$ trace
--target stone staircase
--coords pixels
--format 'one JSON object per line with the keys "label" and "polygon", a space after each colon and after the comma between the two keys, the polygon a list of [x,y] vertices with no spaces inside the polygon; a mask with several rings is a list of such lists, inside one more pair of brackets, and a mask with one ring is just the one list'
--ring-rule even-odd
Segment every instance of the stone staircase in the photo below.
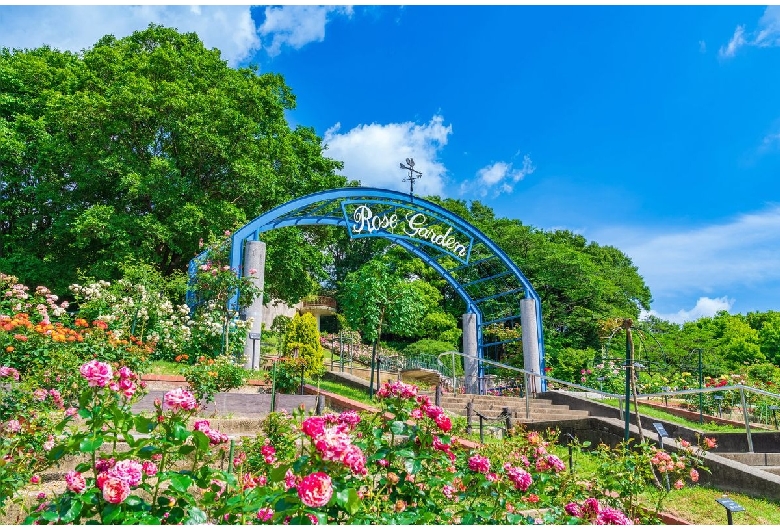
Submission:
{"label": "stone staircase", "polygon": [[718,455],[769,473],[780,476],[780,453],[720,453],[719,451]]}
{"label": "stone staircase", "polygon": [[506,406],[509,410],[512,420],[519,423],[531,423],[539,421],[558,421],[580,419],[590,416],[586,410],[572,410],[568,405],[553,405],[551,400],[547,399],[533,398],[529,399],[529,417],[526,419],[526,398],[514,397],[479,395],[451,395],[444,394],[441,399],[441,407],[453,415],[467,416],[467,404],[472,403],[472,410],[490,418],[498,417]]}

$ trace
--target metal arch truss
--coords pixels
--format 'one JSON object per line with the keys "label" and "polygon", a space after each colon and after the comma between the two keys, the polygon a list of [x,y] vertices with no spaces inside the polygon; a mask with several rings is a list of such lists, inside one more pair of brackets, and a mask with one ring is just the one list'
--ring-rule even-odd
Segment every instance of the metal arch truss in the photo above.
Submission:
{"label": "metal arch truss", "polygon": [[[328,225],[345,227],[352,238],[381,237],[398,244],[436,270],[464,300],[469,312],[476,314],[478,356],[483,359],[486,348],[521,339],[485,344],[483,340],[485,327],[491,324],[521,325],[520,301],[523,297],[535,299],[537,334],[540,361],[539,372],[544,373],[544,346],[541,313],[541,300],[529,281],[507,255],[479,230],[458,216],[429,201],[403,193],[379,188],[349,187],[319,192],[290,201],[256,218],[231,235],[230,266],[240,275],[243,270],[243,242],[259,239],[260,234],[273,229],[292,226]],[[198,266],[207,259],[205,251],[189,263],[189,276],[192,283]],[[193,292],[188,290],[187,301],[191,308],[195,303]],[[236,295],[229,303],[236,310],[237,299]]]}

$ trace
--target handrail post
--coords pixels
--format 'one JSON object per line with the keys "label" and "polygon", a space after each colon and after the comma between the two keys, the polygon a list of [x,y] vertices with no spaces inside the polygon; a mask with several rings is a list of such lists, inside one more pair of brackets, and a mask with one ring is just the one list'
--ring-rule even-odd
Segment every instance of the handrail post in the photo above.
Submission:
{"label": "handrail post", "polygon": [[[451,356],[452,360],[452,382],[453,380],[452,386],[453,394],[457,393],[456,392],[456,382],[455,361],[455,352],[453,351]],[[437,360],[438,362],[438,357]]]}
{"label": "handrail post", "polygon": [[436,385],[435,390],[435,406],[441,407],[442,392],[441,385]]}
{"label": "handrail post", "polygon": [[502,412],[505,417],[505,421],[507,437],[509,437],[510,430],[512,429],[511,411],[510,411],[509,407],[503,407]]}
{"label": "handrail post", "polygon": [[528,384],[529,380],[528,374],[524,371],[524,388],[526,411],[526,420],[530,419],[530,401]]}
{"label": "handrail post", "polygon": [[472,422],[473,406],[473,402],[469,401],[466,405],[466,416],[467,422],[466,431],[467,435],[472,433]]}
{"label": "handrail post", "polygon": [[748,452],[752,453],[754,452],[749,422],[749,416],[748,411],[746,406],[746,402],[744,392],[744,388],[740,385],[740,391],[741,405],[743,410],[743,414],[745,423],[747,440],[748,446]]}
{"label": "handrail post", "polygon": [[484,432],[483,421],[483,417],[480,413],[479,416],[479,425],[480,443],[484,444]]}

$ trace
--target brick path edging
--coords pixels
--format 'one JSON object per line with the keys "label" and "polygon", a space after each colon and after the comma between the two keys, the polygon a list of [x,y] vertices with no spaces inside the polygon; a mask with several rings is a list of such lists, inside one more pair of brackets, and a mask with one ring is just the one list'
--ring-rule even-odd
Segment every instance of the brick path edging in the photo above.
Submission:
{"label": "brick path edging", "polygon": [[[152,382],[186,383],[186,379],[180,375],[156,374],[141,374],[141,381]],[[245,382],[245,386],[254,386],[270,388],[270,385],[266,381],[253,379],[250,379]]]}

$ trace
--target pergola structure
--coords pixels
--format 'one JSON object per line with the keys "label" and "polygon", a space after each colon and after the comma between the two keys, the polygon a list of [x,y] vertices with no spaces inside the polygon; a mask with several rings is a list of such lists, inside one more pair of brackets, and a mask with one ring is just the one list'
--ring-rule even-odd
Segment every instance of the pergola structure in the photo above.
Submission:
{"label": "pergola structure", "polygon": [[[488,348],[522,339],[526,370],[544,375],[544,348],[540,298],[520,269],[499,247],[475,227],[458,216],[434,203],[409,194],[384,189],[363,187],[348,187],[319,192],[290,201],[259,216],[232,234],[230,265],[239,274],[244,274],[244,250],[247,242],[259,240],[264,232],[282,227],[327,225],[344,227],[352,238],[382,237],[402,247],[437,271],[463,300],[475,324],[476,355],[483,359]],[[491,324],[522,325],[523,337],[497,342],[484,343],[485,328]],[[190,279],[194,278],[198,265],[206,259],[205,252],[190,261]],[[464,314],[464,347],[469,338]],[[192,306],[195,302],[190,291],[187,302]],[[529,356],[529,350],[535,350],[537,354]],[[237,295],[230,303],[237,304]]]}

